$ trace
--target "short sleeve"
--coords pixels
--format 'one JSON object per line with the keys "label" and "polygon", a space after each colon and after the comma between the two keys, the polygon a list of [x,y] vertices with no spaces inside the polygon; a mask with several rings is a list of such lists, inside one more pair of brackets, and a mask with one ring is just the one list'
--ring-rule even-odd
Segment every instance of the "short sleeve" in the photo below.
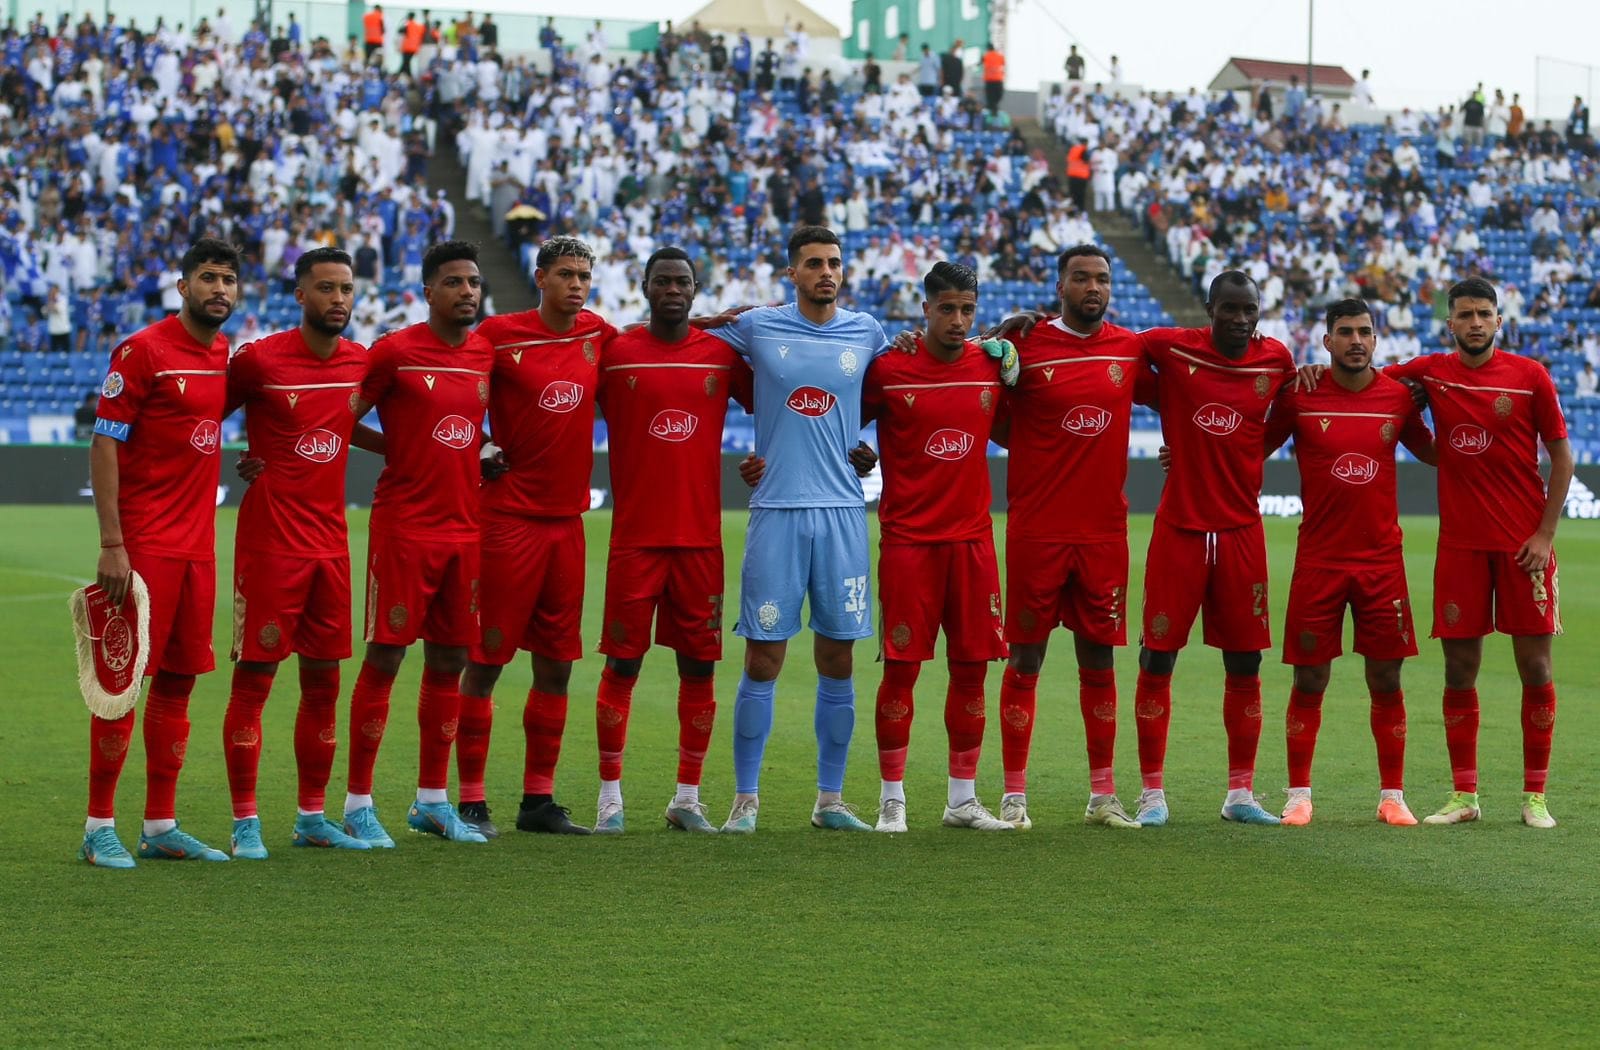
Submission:
{"label": "short sleeve", "polygon": [[97,406],[94,432],[121,441],[128,440],[138,419],[150,386],[150,350],[131,339],[113,349]]}
{"label": "short sleeve", "polygon": [[1266,422],[1263,455],[1269,455],[1283,445],[1293,433],[1298,416],[1298,406],[1296,400],[1286,388],[1275,399]]}
{"label": "short sleeve", "polygon": [[1433,442],[1433,436],[1422,416],[1421,410],[1411,400],[1408,392],[1403,410],[1407,413],[1400,432],[1400,442],[1415,455],[1419,449],[1426,450]]}
{"label": "short sleeve", "polygon": [[730,397],[748,414],[753,414],[754,388],[754,375],[749,365],[734,353],[729,376]]}
{"label": "short sleeve", "polygon": [[863,315],[863,341],[873,347],[872,356],[876,357],[888,351],[890,346],[880,323],[874,318],[869,315]]}
{"label": "short sleeve", "polygon": [[230,414],[248,401],[251,394],[258,388],[259,382],[258,355],[252,352],[254,343],[243,346],[230,360],[227,369],[227,390],[224,417]]}
{"label": "short sleeve", "polygon": [[758,308],[745,311],[739,314],[729,323],[716,328],[706,329],[707,333],[725,342],[742,357],[748,357],[754,340],[755,324],[755,316],[762,311]]}
{"label": "short sleeve", "polygon": [[1568,435],[1558,396],[1550,375],[1545,369],[1539,367],[1531,370],[1535,375],[1533,403],[1534,423],[1539,436],[1545,442],[1566,439]]}
{"label": "short sleeve", "polygon": [[888,364],[887,360],[875,360],[868,368],[862,387],[862,421],[863,425],[878,419],[881,414],[883,406],[883,373]]}
{"label": "short sleeve", "polygon": [[1426,375],[1429,370],[1429,363],[1431,355],[1420,355],[1407,361],[1385,366],[1382,370],[1382,374],[1392,379],[1401,380],[1421,381]]}
{"label": "short sleeve", "polygon": [[370,404],[377,404],[382,400],[392,385],[395,377],[395,358],[390,340],[380,338],[369,351],[367,372],[361,386],[360,396],[362,400]]}
{"label": "short sleeve", "polygon": [[1165,366],[1170,358],[1168,352],[1174,342],[1180,337],[1184,330],[1180,328],[1152,328],[1139,333],[1144,345],[1144,351],[1152,366],[1159,369]]}

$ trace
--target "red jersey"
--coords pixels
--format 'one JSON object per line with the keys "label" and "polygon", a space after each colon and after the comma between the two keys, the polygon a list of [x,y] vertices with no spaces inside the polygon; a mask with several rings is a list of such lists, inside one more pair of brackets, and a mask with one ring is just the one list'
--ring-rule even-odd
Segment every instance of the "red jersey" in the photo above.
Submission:
{"label": "red jersey", "polygon": [[1301,478],[1304,517],[1299,529],[1297,563],[1338,570],[1353,564],[1390,564],[1402,554],[1402,532],[1398,522],[1397,489],[1394,451],[1397,440],[1416,452],[1432,439],[1409,392],[1403,385],[1380,374],[1363,390],[1351,393],[1327,375],[1314,391],[1283,389],[1267,423],[1266,452],[1270,453],[1292,435]]}
{"label": "red jersey", "polygon": [[1157,518],[1176,528],[1205,532],[1231,529],[1260,522],[1259,499],[1263,475],[1263,446],[1266,416],[1280,388],[1295,376],[1293,357],[1280,341],[1258,336],[1251,339],[1240,359],[1227,358],[1216,349],[1209,329],[1167,329],[1145,331],[1146,345],[1158,373],[1157,396],[1164,441],[1171,448],[1172,461],[1157,511]]}
{"label": "red jersey", "polygon": [[885,353],[872,360],[863,386],[863,423],[877,418],[884,486],[878,512],[882,542],[889,544],[964,542],[992,536],[991,491],[986,451],[1002,389],[993,361],[975,344],[968,340],[956,362],[940,362],[921,344],[916,354]]}
{"label": "red jersey", "polygon": [[1455,352],[1427,355],[1384,369],[1389,377],[1422,381],[1428,394],[1438,440],[1439,546],[1466,550],[1514,552],[1540,528],[1547,492],[1539,467],[1538,440],[1549,442],[1568,437],[1563,416],[1550,374],[1536,362],[1495,348],[1480,367],[1468,367]]}
{"label": "red jersey", "polygon": [[444,343],[425,322],[382,336],[371,348],[360,397],[376,406],[385,436],[386,461],[374,494],[370,527],[373,532],[446,541],[475,540],[479,535],[480,428],[488,398],[492,351],[488,343],[472,333],[460,347]]}
{"label": "red jersey", "polygon": [[546,326],[537,310],[488,317],[476,331],[493,346],[495,396],[489,408],[492,439],[503,451],[510,470],[483,488],[484,511],[523,517],[561,517],[580,514],[589,509],[594,437],[594,399],[601,349],[617,331],[591,311],[580,311],[571,331],[557,334]]}
{"label": "red jersey", "polygon": [[298,327],[243,346],[229,364],[228,407],[244,406],[247,437],[252,455],[265,459],[265,472],[247,488],[240,510],[235,545],[272,554],[319,558],[348,555],[344,507],[346,466],[360,388],[366,373],[367,352],[360,344],[341,338],[333,354],[324,362],[311,351]]}
{"label": "red jersey", "polygon": [[1127,474],[1129,428],[1136,381],[1148,367],[1142,335],[1106,322],[1093,336],[1076,333],[1059,318],[1036,325],[1017,346],[1022,368],[1018,384],[1007,393],[1002,414],[1010,420],[1010,460],[1007,473],[1008,536],[1052,543],[1097,543],[1126,538],[1128,504],[1123,490]]}
{"label": "red jersey", "polygon": [[196,341],[175,315],[131,335],[113,350],[98,404],[94,432],[118,440],[119,493],[118,504],[126,549],[166,558],[204,560],[215,558],[215,510],[220,468],[221,422],[225,405],[228,340],[218,332],[209,345]]}
{"label": "red jersey", "polygon": [[610,542],[613,548],[721,548],[721,444],[729,396],[748,408],[751,401],[751,372],[741,357],[724,341],[694,328],[681,343],[662,342],[643,327],[616,336],[607,346],[596,397],[608,423],[611,479],[616,501]]}

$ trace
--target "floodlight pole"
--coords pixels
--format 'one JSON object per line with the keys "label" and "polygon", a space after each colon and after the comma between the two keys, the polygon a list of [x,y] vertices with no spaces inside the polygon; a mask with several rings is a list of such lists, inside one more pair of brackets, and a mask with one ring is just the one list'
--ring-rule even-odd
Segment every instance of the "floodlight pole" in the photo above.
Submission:
{"label": "floodlight pole", "polygon": [[1313,62],[1314,40],[1314,12],[1315,0],[1308,0],[1308,46],[1306,68],[1306,94],[1308,102],[1314,94],[1313,77],[1314,66]]}

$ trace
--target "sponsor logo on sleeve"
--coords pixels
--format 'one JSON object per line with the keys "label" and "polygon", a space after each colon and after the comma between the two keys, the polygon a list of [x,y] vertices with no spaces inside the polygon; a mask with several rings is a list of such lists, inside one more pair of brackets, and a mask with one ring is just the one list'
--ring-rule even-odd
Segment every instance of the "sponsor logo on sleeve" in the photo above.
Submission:
{"label": "sponsor logo on sleeve", "polygon": [[342,439],[332,431],[319,428],[303,434],[298,440],[295,446],[295,452],[302,457],[314,463],[327,463],[334,459],[339,453],[343,445]]}
{"label": "sponsor logo on sleeve", "polygon": [[927,454],[937,459],[949,461],[959,460],[967,456],[976,443],[973,435],[954,429],[946,428],[934,432],[927,441],[925,448]]}
{"label": "sponsor logo on sleeve", "polygon": [[685,442],[697,431],[698,417],[680,409],[666,409],[658,413],[652,420],[649,426],[649,431],[651,435],[662,440],[672,442]]}
{"label": "sponsor logo on sleeve", "polygon": [[1110,424],[1113,414],[1107,409],[1086,405],[1081,405],[1073,408],[1062,418],[1061,427],[1073,435],[1085,437],[1094,437],[1104,432]]}
{"label": "sponsor logo on sleeve", "polygon": [[1360,453],[1349,452],[1338,457],[1332,466],[1331,472],[1336,479],[1354,485],[1365,485],[1374,480],[1379,474],[1379,465],[1377,461]]}
{"label": "sponsor logo on sleeve", "polygon": [[471,421],[459,415],[452,414],[441,419],[433,432],[433,437],[442,444],[452,449],[464,449],[472,443],[476,436],[476,427]]}
{"label": "sponsor logo on sleeve", "polygon": [[1203,430],[1217,436],[1225,436],[1234,432],[1244,420],[1238,411],[1217,403],[1208,403],[1200,408],[1193,417],[1195,424]]}
{"label": "sponsor logo on sleeve", "polygon": [[540,407],[552,412],[565,413],[575,410],[583,399],[583,389],[572,381],[559,380],[552,382],[542,391],[538,402]]}
{"label": "sponsor logo on sleeve", "polygon": [[834,395],[817,387],[804,386],[795,389],[789,396],[786,402],[788,409],[805,416],[818,417],[826,415],[831,411],[837,401]]}

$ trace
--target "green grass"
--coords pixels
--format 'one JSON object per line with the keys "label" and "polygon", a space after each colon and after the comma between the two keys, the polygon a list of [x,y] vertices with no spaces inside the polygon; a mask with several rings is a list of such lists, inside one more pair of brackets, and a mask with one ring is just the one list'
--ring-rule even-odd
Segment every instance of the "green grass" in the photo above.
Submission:
{"label": "green grass", "polygon": [[[1172,826],[1118,835],[1081,826],[1086,776],[1070,646],[1060,635],[1043,679],[1030,789],[1035,831],[1001,838],[938,828],[943,787],[942,668],[925,670],[907,780],[913,832],[904,837],[828,835],[807,826],[814,771],[808,644],[800,638],[782,682],[758,836],[709,840],[668,833],[658,818],[674,780],[674,679],[669,655],[653,652],[636,695],[626,779],[631,831],[621,839],[556,839],[513,834],[482,848],[400,834],[399,850],[366,856],[291,850],[293,673],[286,674],[268,707],[261,803],[272,860],[264,864],[144,864],[131,873],[96,871],[74,861],[85,797],[85,712],[75,694],[65,600],[71,578],[92,575],[96,533],[88,508],[0,508],[0,628],[6,641],[0,769],[8,811],[0,888],[0,982],[7,1044],[91,1041],[626,1044],[1577,1044],[1593,1037],[1600,928],[1595,872],[1597,729],[1600,528],[1567,521],[1560,538],[1567,632],[1555,649],[1562,704],[1550,796],[1561,827],[1541,834],[1519,826],[1519,692],[1505,639],[1490,640],[1481,682],[1484,822],[1459,829],[1387,829],[1372,822],[1376,780],[1359,664],[1336,664],[1317,759],[1317,819],[1309,829],[1243,829],[1217,821],[1225,768],[1218,655],[1192,647],[1178,665],[1168,779]],[[219,742],[226,670],[201,679],[179,809],[189,830],[225,846],[230,822]],[[1409,665],[1411,803],[1429,812],[1449,788],[1439,709],[1441,664],[1435,644]],[[407,659],[377,775],[389,828],[400,832],[415,768],[414,698],[421,655]],[[577,668],[559,792],[587,820],[597,785],[591,700],[602,661],[590,655]],[[518,711],[531,674],[523,661],[504,675],[488,782],[503,825],[514,815],[522,750]],[[870,703],[879,678],[871,642],[859,648],[857,737],[846,796],[871,810],[877,789]],[[1280,805],[1287,670],[1270,653],[1262,671],[1268,714],[1258,785]],[[704,794],[719,819],[731,794],[730,719],[736,659],[719,676],[720,713]],[[1407,521],[1413,599],[1426,631],[1433,525]],[[608,518],[590,515],[586,638],[597,636]],[[1129,704],[1135,661],[1119,653],[1123,719],[1117,767],[1125,797],[1138,794]],[[1293,551],[1293,524],[1269,522],[1277,630]],[[142,764],[136,752],[123,779],[121,835],[132,846],[142,799]],[[992,719],[980,790],[999,801],[999,749]],[[744,518],[727,516],[729,574],[737,574]],[[1136,591],[1150,522],[1136,519],[1131,547]],[[365,516],[351,514],[360,566]],[[231,549],[232,514],[224,513],[218,532]],[[219,602],[218,646],[231,635]],[[341,754],[329,800],[343,788]]]}

